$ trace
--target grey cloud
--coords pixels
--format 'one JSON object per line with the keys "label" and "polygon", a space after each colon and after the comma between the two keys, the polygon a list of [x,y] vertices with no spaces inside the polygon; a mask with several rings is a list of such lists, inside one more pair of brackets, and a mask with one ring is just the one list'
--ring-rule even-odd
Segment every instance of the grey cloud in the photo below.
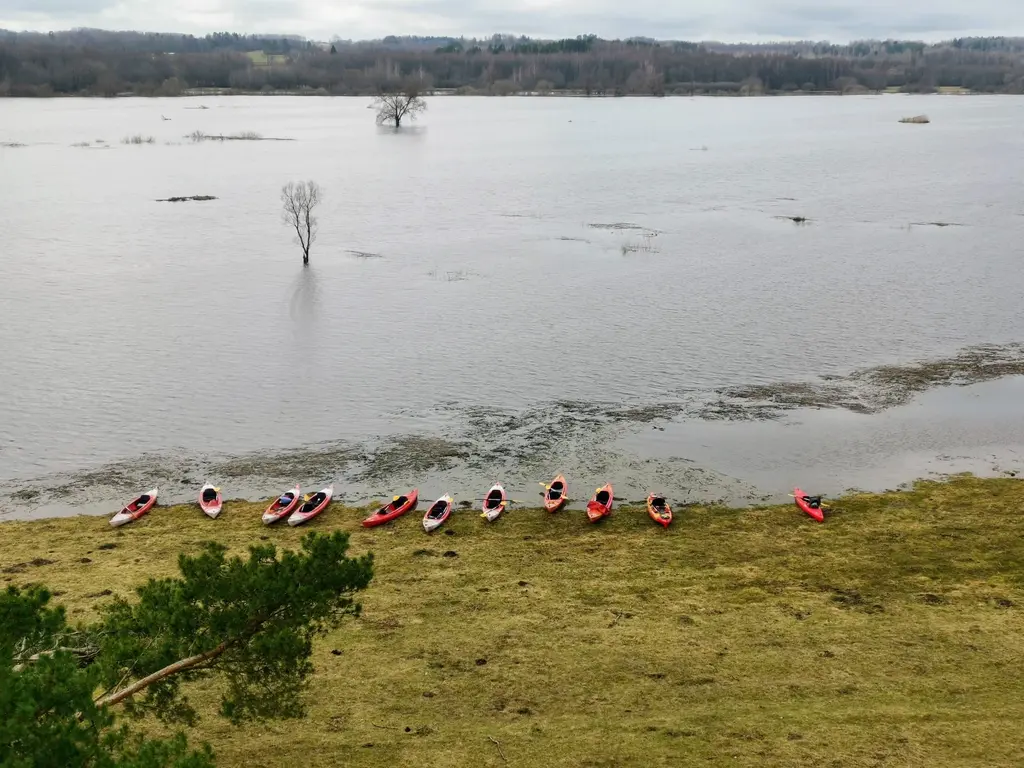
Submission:
{"label": "grey cloud", "polygon": [[12,15],[29,14],[36,16],[45,16],[57,19],[67,15],[99,13],[106,9],[116,5],[116,0],[0,0],[0,18],[8,17]]}
{"label": "grey cloud", "polygon": [[198,33],[220,31],[296,33],[324,40],[336,34],[348,38],[379,37],[388,34],[484,35],[500,32],[556,37],[592,33],[607,37],[641,35],[659,38],[738,40],[781,39],[830,39],[839,42],[861,38],[911,37],[935,39],[970,33],[1024,35],[1024,3],[1013,0],[975,0],[967,7],[962,0],[904,0],[898,4],[885,0],[822,0],[816,3],[805,0],[645,0],[549,0],[546,6],[526,9],[503,0],[348,0],[344,4],[315,0],[180,0],[170,3],[147,0],[0,0],[0,27],[58,29],[84,25]]}

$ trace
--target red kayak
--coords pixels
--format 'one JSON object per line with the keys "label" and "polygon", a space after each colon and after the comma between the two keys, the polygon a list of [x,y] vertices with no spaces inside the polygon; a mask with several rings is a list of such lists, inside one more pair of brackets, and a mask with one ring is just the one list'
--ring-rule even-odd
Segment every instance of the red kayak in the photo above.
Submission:
{"label": "red kayak", "polygon": [[262,517],[263,523],[269,525],[274,523],[290,515],[302,500],[300,494],[300,487],[297,483],[293,488],[276,499],[271,503],[265,511]]}
{"label": "red kayak", "polygon": [[302,524],[312,519],[323,512],[329,504],[333,496],[333,484],[318,492],[302,496],[302,504],[287,520],[288,525],[294,527]]}
{"label": "red kayak", "polygon": [[597,490],[594,496],[587,504],[587,515],[590,522],[595,522],[607,516],[611,513],[614,498],[613,493],[613,488],[609,483]]}
{"label": "red kayak", "polygon": [[416,508],[418,501],[418,489],[414,489],[408,496],[397,496],[388,504],[382,507],[375,513],[363,521],[362,526],[371,527],[386,523],[399,517]]}
{"label": "red kayak", "polygon": [[797,506],[816,521],[823,522],[824,518],[820,496],[814,497],[806,495],[800,488],[795,488],[793,494]]}
{"label": "red kayak", "polygon": [[563,475],[557,475],[550,484],[545,486],[544,503],[545,509],[550,513],[557,512],[566,502],[566,496],[567,488],[565,479]]}
{"label": "red kayak", "polygon": [[154,488],[146,493],[142,494],[131,502],[127,504],[115,515],[109,521],[111,526],[118,527],[138,519],[147,513],[155,504],[157,500],[158,489]]}

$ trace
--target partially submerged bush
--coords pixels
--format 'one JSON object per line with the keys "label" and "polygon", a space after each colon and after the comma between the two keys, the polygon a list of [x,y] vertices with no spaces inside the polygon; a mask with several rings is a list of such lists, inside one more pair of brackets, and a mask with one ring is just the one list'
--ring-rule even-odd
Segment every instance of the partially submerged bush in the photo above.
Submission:
{"label": "partially submerged bush", "polygon": [[185,137],[190,139],[194,142],[211,141],[256,141],[265,140],[262,135],[253,131],[246,131],[229,135],[217,135],[207,134],[201,131],[197,130]]}

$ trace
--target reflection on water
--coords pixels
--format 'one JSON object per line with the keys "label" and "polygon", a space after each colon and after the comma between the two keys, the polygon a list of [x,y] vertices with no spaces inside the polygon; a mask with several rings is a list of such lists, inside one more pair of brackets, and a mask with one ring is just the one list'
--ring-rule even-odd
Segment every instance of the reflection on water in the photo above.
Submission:
{"label": "reflection on water", "polygon": [[[364,99],[242,98],[176,102],[148,100],[0,100],[0,141],[27,145],[0,155],[0,210],[9,211],[0,248],[0,347],[8,364],[0,367],[0,482],[60,477],[138,462],[140,456],[175,457],[174,467],[210,467],[236,456],[272,456],[338,440],[372,457],[388,435],[416,435],[476,443],[448,472],[464,472],[467,487],[499,472],[545,480],[553,464],[642,486],[663,477],[680,487],[699,480],[661,465],[665,440],[704,470],[747,481],[752,462],[699,456],[670,422],[698,418],[709,393],[725,393],[711,417],[730,418],[748,406],[790,413],[827,395],[861,403],[869,390],[820,385],[822,378],[914,360],[951,360],[962,348],[1023,341],[1018,255],[1024,224],[1016,209],[1024,159],[1018,98],[929,99],[930,131],[906,130],[898,98],[790,99],[433,99],[418,125],[379,131]],[[280,185],[295,178],[314,178],[326,191],[308,270],[280,217]],[[800,462],[799,442],[779,441],[755,422],[711,435],[723,445],[751,444],[785,461]],[[253,131],[294,142],[182,142],[194,130],[216,135]],[[938,451],[980,443],[967,415],[961,429],[920,443]],[[597,423],[608,408],[659,409],[656,421]],[[922,379],[941,384],[947,371],[926,368],[902,385],[917,394]],[[136,132],[157,137],[155,145],[123,146],[120,137]],[[210,195],[215,201],[169,203],[156,199]],[[96,153],[74,145],[99,139],[112,148]],[[376,489],[352,468],[355,493]],[[843,425],[830,444],[855,440]]]}
{"label": "reflection on water", "polygon": [[291,318],[297,322],[300,326],[308,329],[318,314],[318,306],[320,302],[320,290],[318,286],[315,268],[310,265],[300,270],[293,281],[289,309]]}

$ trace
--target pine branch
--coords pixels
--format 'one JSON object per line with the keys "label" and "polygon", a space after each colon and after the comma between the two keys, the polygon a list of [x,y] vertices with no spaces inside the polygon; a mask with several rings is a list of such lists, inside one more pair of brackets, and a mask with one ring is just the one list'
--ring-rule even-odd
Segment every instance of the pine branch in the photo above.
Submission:
{"label": "pine branch", "polygon": [[119,691],[99,699],[95,703],[99,706],[110,706],[118,703],[157,682],[180,672],[195,668],[220,656],[232,646],[236,641],[231,640],[223,642],[209,651],[186,658],[173,663],[137,681],[131,685]]}

